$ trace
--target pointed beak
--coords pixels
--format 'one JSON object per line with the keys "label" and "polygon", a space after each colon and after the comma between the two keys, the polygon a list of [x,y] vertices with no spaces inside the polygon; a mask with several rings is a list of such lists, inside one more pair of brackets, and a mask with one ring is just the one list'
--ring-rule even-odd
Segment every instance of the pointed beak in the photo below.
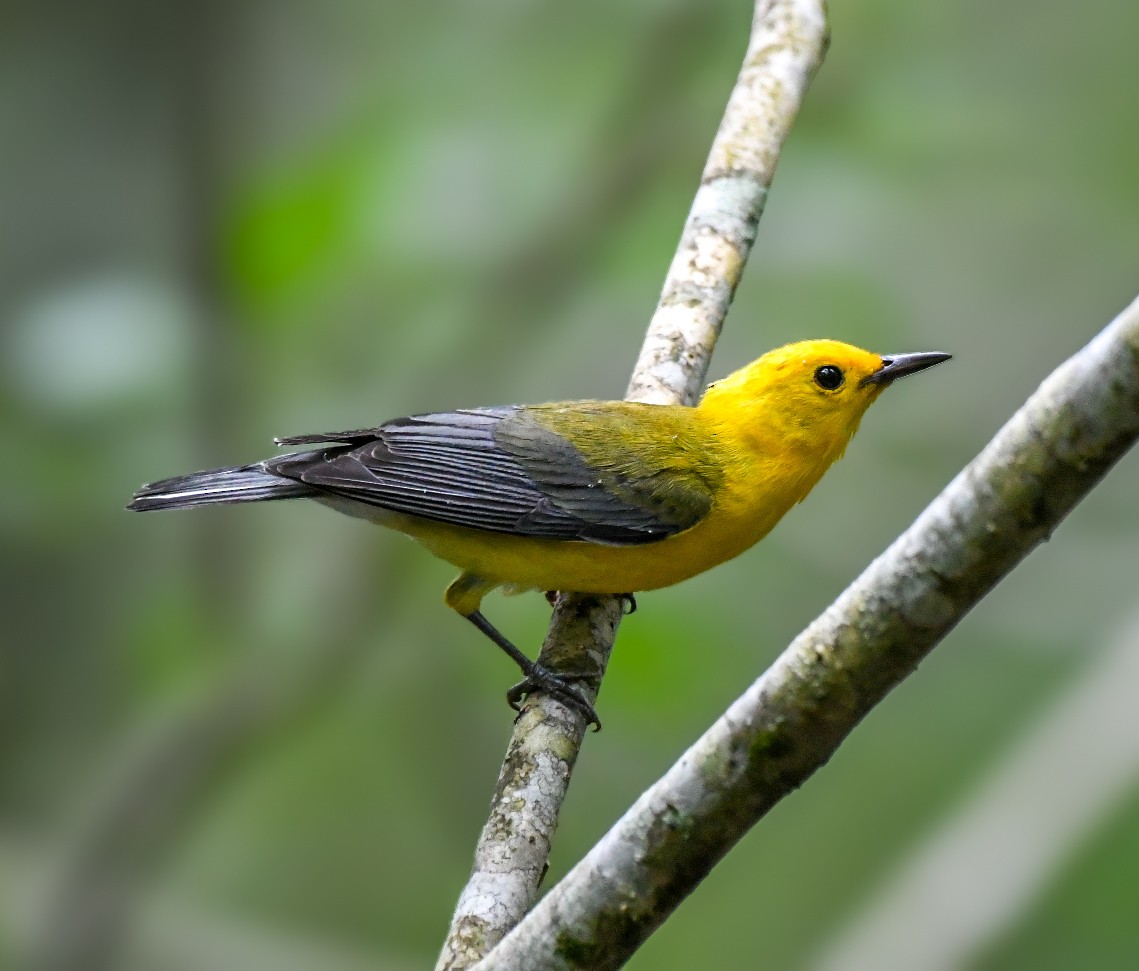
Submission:
{"label": "pointed beak", "polygon": [[882,365],[878,370],[863,378],[859,385],[860,387],[870,384],[888,385],[897,379],[933,366],[951,358],[951,354],[940,352],[917,352],[905,354],[887,355],[882,356]]}

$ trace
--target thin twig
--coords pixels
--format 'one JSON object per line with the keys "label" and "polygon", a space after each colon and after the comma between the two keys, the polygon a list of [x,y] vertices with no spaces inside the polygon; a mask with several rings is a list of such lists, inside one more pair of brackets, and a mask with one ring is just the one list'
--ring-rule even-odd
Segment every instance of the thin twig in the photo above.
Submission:
{"label": "thin twig", "polygon": [[588,854],[478,966],[478,971],[545,971],[549,969],[602,971],[621,966],[756,821],[824,764],[855,725],[1018,563],[1043,540],[1139,438],[1139,298],[1095,339],[1052,374],[985,448],[901,536],[781,656],[632,808]]}
{"label": "thin twig", "polygon": [[[825,52],[828,32],[822,0],[761,0],[756,5],[746,57],[712,149],[629,386],[628,400],[693,404],[699,396],[713,348],[755,238],[758,223],[784,140],[797,114],[804,93]],[[538,695],[528,701],[514,728],[486,824],[478,842],[471,876],[460,898],[436,969],[448,971],[469,967],[494,947],[535,901],[560,809],[586,728],[583,716],[550,697]],[[592,701],[597,694],[622,611],[619,600],[560,596],[540,658],[547,667],[586,674],[584,685]]]}

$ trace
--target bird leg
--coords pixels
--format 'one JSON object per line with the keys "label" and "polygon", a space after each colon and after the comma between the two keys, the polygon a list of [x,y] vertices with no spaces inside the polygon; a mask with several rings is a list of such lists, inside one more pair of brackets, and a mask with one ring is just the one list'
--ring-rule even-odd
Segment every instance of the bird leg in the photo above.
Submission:
{"label": "bird leg", "polygon": [[513,709],[519,712],[523,698],[537,691],[544,691],[585,716],[588,724],[593,725],[596,732],[600,730],[601,722],[594,708],[579,691],[568,682],[585,676],[569,674],[559,675],[530,659],[492,625],[478,609],[465,615],[469,621],[502,650],[518,665],[524,675],[523,680],[509,689],[506,699]]}

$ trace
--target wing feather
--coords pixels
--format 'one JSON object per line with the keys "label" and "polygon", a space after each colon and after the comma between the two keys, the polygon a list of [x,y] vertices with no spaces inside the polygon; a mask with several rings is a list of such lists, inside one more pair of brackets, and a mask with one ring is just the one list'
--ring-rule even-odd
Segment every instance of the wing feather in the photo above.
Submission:
{"label": "wing feather", "polygon": [[393,421],[374,429],[279,439],[286,444],[338,443],[319,450],[267,459],[265,470],[302,482],[319,490],[410,515],[473,528],[518,535],[622,545],[656,542],[694,524],[710,507],[711,496],[691,487],[681,515],[654,499],[652,489],[642,495],[620,484],[625,480],[588,464],[566,438],[532,419],[525,409],[514,406],[413,416]]}

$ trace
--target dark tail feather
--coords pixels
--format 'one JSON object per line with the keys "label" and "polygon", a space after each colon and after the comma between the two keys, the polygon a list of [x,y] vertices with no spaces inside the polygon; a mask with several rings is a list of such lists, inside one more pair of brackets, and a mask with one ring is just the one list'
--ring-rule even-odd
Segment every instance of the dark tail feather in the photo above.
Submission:
{"label": "dark tail feather", "polygon": [[237,466],[173,477],[145,485],[135,494],[127,509],[137,511],[185,508],[202,505],[223,504],[308,497],[317,494],[317,490],[303,483],[267,472],[259,465]]}

